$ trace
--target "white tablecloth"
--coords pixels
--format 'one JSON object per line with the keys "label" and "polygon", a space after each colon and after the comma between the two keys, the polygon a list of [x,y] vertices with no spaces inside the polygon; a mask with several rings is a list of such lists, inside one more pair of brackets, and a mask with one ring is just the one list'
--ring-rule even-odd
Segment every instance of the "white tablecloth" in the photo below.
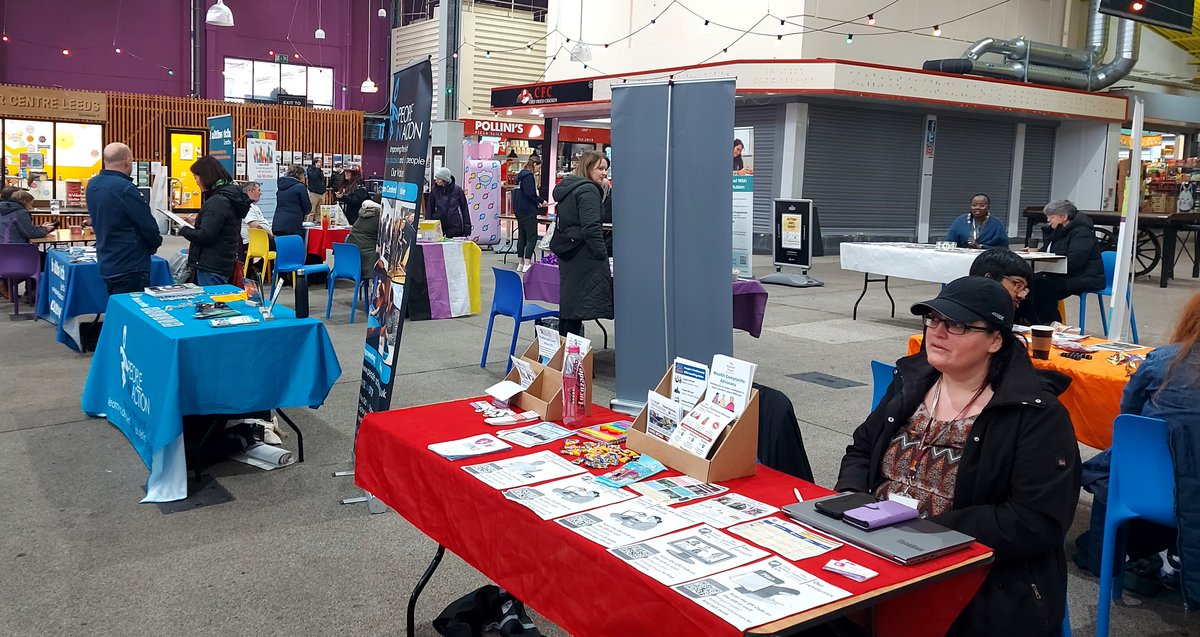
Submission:
{"label": "white tablecloth", "polygon": [[[840,244],[841,269],[894,277],[945,284],[968,274],[972,263],[983,250],[960,248],[948,250],[936,250],[934,245],[903,243],[864,243],[849,242]],[[1032,253],[1016,252],[1019,256],[1031,262],[1034,270],[1065,274],[1067,265],[1065,257],[1047,253]]]}

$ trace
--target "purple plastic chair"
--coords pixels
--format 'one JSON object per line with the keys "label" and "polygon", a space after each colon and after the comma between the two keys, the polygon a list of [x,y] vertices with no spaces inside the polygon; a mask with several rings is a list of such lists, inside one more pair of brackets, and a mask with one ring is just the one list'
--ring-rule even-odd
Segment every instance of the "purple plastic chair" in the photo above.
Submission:
{"label": "purple plastic chair", "polygon": [[41,256],[36,245],[29,244],[0,244],[0,278],[7,282],[13,303],[13,317],[19,316],[19,295],[17,291],[17,285],[22,281],[30,281],[35,284],[40,277],[41,263]]}

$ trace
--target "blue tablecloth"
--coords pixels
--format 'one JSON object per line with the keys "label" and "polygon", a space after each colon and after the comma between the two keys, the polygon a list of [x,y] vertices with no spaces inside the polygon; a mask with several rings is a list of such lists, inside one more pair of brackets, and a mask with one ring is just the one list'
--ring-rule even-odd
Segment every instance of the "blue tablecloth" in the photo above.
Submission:
{"label": "blue tablecloth", "polygon": [[[182,419],[184,415],[233,414],[296,406],[319,407],[342,372],[324,323],[314,318],[296,319],[293,310],[276,305],[275,320],[251,325],[215,328],[206,321],[192,318],[195,309],[189,306],[167,312],[185,325],[167,328],[151,318],[144,309],[181,304],[177,302],[162,302],[138,293],[110,297],[105,320],[80,403],[88,415],[105,417],[124,433],[150,471],[145,502],[171,501],[187,497],[186,463],[183,454]],[[259,311],[243,302],[231,302],[230,306],[249,316],[259,318]],[[213,295],[238,291],[234,286],[214,286],[205,289]]]}
{"label": "blue tablecloth", "polygon": [[[78,317],[104,313],[108,300],[107,286],[99,273],[97,262],[72,263],[72,255],[68,250],[55,250],[46,251],[46,260],[37,296],[36,316],[57,326],[56,340],[77,351],[81,351]],[[168,261],[156,256],[151,261],[151,285],[166,285],[173,283]]]}

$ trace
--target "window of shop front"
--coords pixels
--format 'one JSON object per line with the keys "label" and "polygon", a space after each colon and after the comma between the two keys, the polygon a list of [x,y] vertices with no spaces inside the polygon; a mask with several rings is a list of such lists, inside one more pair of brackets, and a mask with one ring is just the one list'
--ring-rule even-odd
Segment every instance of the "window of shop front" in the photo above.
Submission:
{"label": "window of shop front", "polygon": [[333,107],[334,81],[332,68],[233,58],[225,58],[224,71],[224,96],[227,101],[244,102],[250,100],[276,101],[280,94],[305,96],[309,104],[315,107]]}
{"label": "window of shop front", "polygon": [[87,181],[102,169],[103,127],[97,124],[82,124],[29,120],[5,119],[0,124],[4,142],[3,149],[4,183],[29,189],[37,200],[62,200],[69,206],[84,206],[82,197]]}

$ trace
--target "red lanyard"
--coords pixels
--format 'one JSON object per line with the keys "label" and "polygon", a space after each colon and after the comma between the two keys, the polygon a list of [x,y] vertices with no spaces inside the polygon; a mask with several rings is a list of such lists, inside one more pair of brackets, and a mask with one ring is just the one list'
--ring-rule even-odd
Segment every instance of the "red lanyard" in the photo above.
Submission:
{"label": "red lanyard", "polygon": [[921,438],[920,443],[913,453],[909,468],[910,475],[915,474],[920,463],[927,453],[930,446],[939,439],[950,427],[950,423],[959,420],[982,394],[987,387],[986,383],[978,389],[971,399],[953,419],[946,421],[948,425],[939,432],[937,425],[936,412],[940,397],[942,378],[939,379],[929,412],[929,423]]}

